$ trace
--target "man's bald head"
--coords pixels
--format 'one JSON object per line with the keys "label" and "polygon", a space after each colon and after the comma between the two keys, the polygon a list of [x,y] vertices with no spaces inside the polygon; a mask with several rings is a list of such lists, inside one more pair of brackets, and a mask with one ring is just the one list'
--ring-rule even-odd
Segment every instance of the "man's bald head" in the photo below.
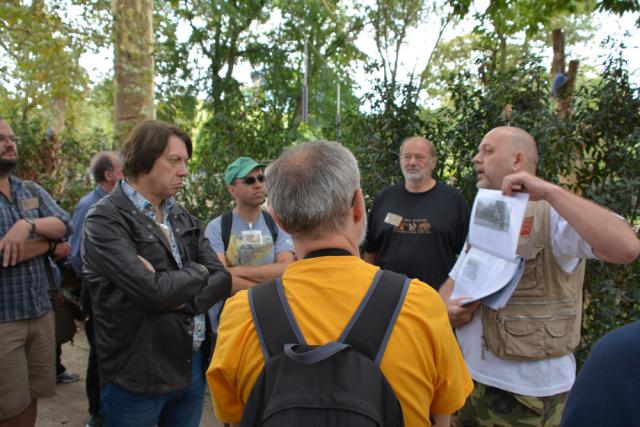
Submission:
{"label": "man's bald head", "polygon": [[485,138],[492,134],[496,136],[497,141],[508,145],[512,152],[519,152],[523,153],[526,161],[526,171],[535,174],[538,160],[538,154],[537,145],[534,139],[529,133],[522,129],[517,127],[501,126],[502,127],[497,127],[488,132]]}
{"label": "man's bald head", "polygon": [[520,171],[524,171],[535,175],[538,158],[536,142],[530,134],[522,129],[515,127],[497,127],[488,132],[481,141],[478,153],[473,159],[478,179],[478,187],[485,188],[499,189],[505,176]]}

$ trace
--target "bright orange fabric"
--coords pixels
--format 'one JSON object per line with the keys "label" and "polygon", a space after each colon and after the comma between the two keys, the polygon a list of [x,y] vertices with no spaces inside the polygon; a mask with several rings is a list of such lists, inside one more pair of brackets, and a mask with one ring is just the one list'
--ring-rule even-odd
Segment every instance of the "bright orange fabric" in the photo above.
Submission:
{"label": "bright orange fabric", "polygon": [[[439,295],[430,286],[413,279],[381,363],[381,370],[393,388],[402,406],[406,426],[429,426],[429,413],[450,414],[461,407],[472,389],[472,383],[450,325],[445,307]],[[308,344],[315,345],[337,339],[368,289],[378,268],[352,256],[327,256],[296,261],[288,266],[283,277],[285,293],[297,322]],[[242,291],[227,301],[221,319],[215,353],[207,374],[217,416],[222,422],[238,422],[256,380],[263,368],[263,356],[253,324],[246,291]]]}

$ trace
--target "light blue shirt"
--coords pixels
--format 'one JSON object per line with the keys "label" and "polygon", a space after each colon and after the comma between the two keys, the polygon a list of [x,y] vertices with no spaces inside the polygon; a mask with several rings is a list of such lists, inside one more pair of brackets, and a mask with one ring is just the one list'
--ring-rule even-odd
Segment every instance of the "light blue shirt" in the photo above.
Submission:
{"label": "light blue shirt", "polygon": [[73,214],[71,221],[73,231],[69,238],[69,243],[71,247],[71,253],[69,257],[72,266],[78,277],[82,277],[82,269],[81,248],[83,240],[84,223],[86,218],[87,213],[90,207],[107,195],[107,192],[103,190],[99,185],[94,190],[81,198]]}
{"label": "light blue shirt", "polygon": [[[221,216],[217,217],[208,224],[205,230],[205,235],[209,240],[215,253],[224,253],[228,266],[249,265],[263,265],[275,262],[277,254],[283,252],[293,252],[293,243],[290,235],[279,227],[276,242],[273,242],[273,237],[263,215],[259,216],[255,223],[249,224],[240,217],[234,209],[233,213],[232,226],[227,250],[225,251],[221,233]],[[254,233],[249,235],[245,233]]]}

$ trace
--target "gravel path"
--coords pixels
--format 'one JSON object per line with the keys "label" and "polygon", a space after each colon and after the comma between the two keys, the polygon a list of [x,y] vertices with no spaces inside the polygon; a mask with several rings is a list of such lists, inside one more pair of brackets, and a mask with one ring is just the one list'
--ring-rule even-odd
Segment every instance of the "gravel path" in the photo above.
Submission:
{"label": "gravel path", "polygon": [[[62,352],[62,361],[69,371],[80,374],[80,381],[69,384],[57,384],[56,389],[56,394],[53,398],[41,399],[38,403],[38,415],[36,427],[56,427],[60,426],[71,427],[83,427],[88,419],[87,402],[84,386],[88,353],[88,346],[83,328],[80,325],[73,344],[69,343],[63,345]],[[222,427],[222,424],[218,422],[213,413],[210,396],[207,389],[200,426],[215,427]]]}

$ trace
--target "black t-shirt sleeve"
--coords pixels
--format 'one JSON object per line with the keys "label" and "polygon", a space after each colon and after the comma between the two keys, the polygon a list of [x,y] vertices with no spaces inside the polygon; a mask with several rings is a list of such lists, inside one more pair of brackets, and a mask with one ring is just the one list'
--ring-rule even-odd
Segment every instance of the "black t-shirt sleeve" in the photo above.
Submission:
{"label": "black t-shirt sleeve", "polygon": [[470,216],[469,208],[466,202],[460,193],[458,193],[459,197],[459,213],[460,211],[459,220],[457,225],[456,240],[456,247],[459,249],[458,252],[462,249],[466,240],[468,232]]}

